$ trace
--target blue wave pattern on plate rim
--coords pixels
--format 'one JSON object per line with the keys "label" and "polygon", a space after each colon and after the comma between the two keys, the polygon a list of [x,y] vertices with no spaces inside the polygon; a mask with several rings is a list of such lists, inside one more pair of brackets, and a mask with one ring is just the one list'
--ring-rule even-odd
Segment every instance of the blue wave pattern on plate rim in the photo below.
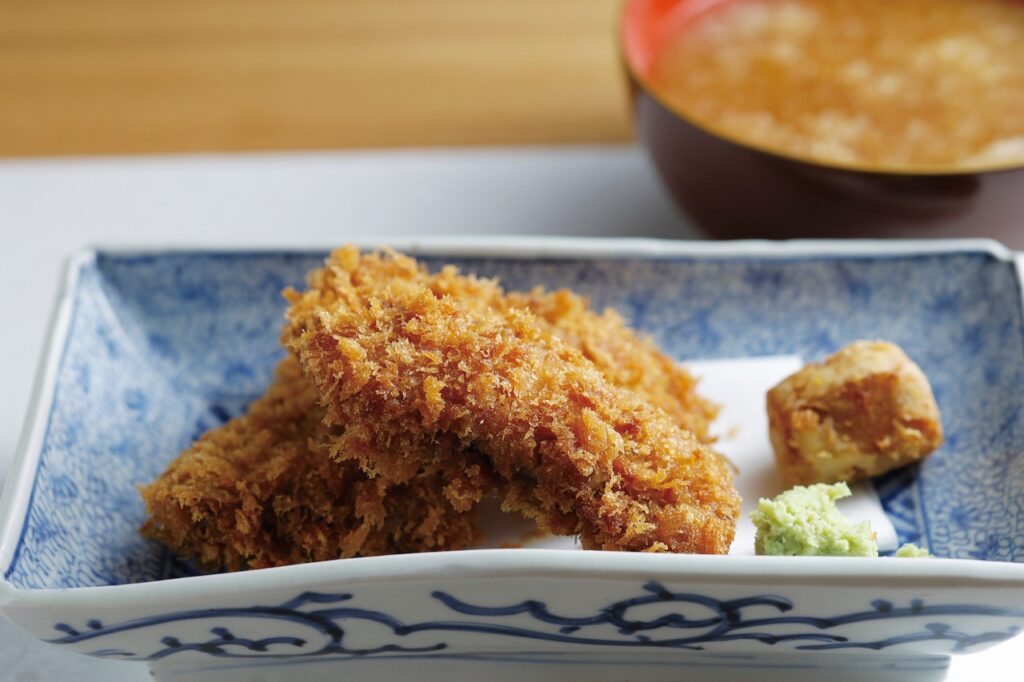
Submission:
{"label": "blue wave pattern on plate rim", "polygon": [[[470,272],[499,277],[508,289],[567,286],[588,295],[596,307],[614,306],[673,356],[686,359],[792,353],[815,359],[856,338],[886,338],[902,345],[929,375],[944,417],[947,444],[920,468],[902,471],[875,482],[902,541],[921,542],[943,557],[1024,561],[1024,457],[1024,420],[1019,418],[1024,380],[1024,329],[1018,284],[1013,265],[979,252],[882,257],[700,258],[593,260],[581,259],[425,258],[431,268],[450,261]],[[263,389],[281,352],[276,341],[284,305],[279,292],[286,285],[301,286],[306,271],[322,261],[322,253],[174,253],[134,256],[101,253],[82,268],[26,523],[6,577],[19,587],[32,588],[122,584],[190,574],[190,567],[137,535],[144,511],[135,486],[153,479],[178,452],[202,432],[238,414]]]}
{"label": "blue wave pattern on plate rim", "polygon": [[[792,642],[797,651],[823,651],[844,649],[879,650],[927,640],[951,642],[953,652],[965,652],[978,645],[1003,641],[1020,633],[1024,610],[972,605],[928,605],[917,599],[903,606],[879,599],[860,612],[825,617],[801,615],[790,599],[775,595],[757,595],[724,601],[691,592],[674,592],[652,580],[642,586],[639,595],[604,605],[589,616],[563,616],[552,612],[542,601],[528,600],[504,606],[476,606],[440,590],[430,595],[451,614],[476,618],[471,620],[446,619],[407,623],[382,611],[344,605],[353,599],[352,593],[305,592],[279,605],[204,609],[167,613],[106,626],[95,618],[80,629],[61,622],[53,628],[64,635],[47,641],[57,644],[79,644],[140,629],[162,627],[153,636],[154,650],[143,653],[117,649],[97,649],[89,652],[99,657],[155,661],[190,651],[221,658],[303,658],[323,656],[416,656],[444,652],[452,647],[442,640],[425,645],[403,645],[402,638],[420,633],[466,633],[576,645],[703,651],[708,645],[737,640],[753,640],[769,646]],[[209,640],[191,642],[173,634],[173,624],[221,619],[255,619],[263,622],[260,639],[238,637],[224,624],[209,627]],[[857,640],[841,633],[844,626],[868,622],[919,619],[918,629],[872,641]],[[354,648],[345,645],[346,626],[362,621],[385,627],[397,639],[370,647]],[[982,616],[1012,619],[1005,630],[965,633],[934,619],[946,616]],[[708,612],[698,619],[672,610],[647,619],[630,616],[630,609],[641,610],[652,605],[699,606]],[[311,630],[323,643],[319,645],[295,633],[263,635],[282,621]],[[526,614],[531,620],[531,628],[502,620]],[[610,626],[617,636],[587,634],[587,629]],[[745,609],[768,610],[774,615],[753,617]]]}

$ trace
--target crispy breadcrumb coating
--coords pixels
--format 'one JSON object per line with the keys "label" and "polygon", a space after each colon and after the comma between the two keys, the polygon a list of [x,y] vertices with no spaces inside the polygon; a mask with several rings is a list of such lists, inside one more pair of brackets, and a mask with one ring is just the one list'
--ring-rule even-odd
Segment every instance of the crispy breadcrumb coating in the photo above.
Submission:
{"label": "crispy breadcrumb coating", "polygon": [[141,489],[150,517],[142,533],[209,569],[239,570],[356,556],[463,548],[477,539],[470,516],[445,503],[442,493],[445,482],[437,476],[425,476],[397,485],[383,479],[370,479],[353,461],[334,462],[329,454],[333,435],[324,422],[316,394],[291,356],[279,365],[275,380],[266,395],[253,403],[246,414],[204,435],[170,465],[162,477]]}
{"label": "crispy breadcrumb coating", "polygon": [[702,397],[696,391],[697,381],[689,372],[666,355],[648,338],[640,336],[629,327],[617,311],[607,308],[601,315],[590,309],[587,299],[565,289],[550,292],[538,287],[527,293],[511,292],[507,295],[509,305],[529,308],[541,323],[550,325],[550,331],[571,346],[576,348],[601,371],[611,383],[634,391],[654,405],[661,408],[683,428],[688,430],[704,442],[714,442],[708,428],[719,412],[718,406]]}
{"label": "crispy breadcrumb coating", "polygon": [[585,548],[685,552],[725,553],[733,537],[740,504],[726,462],[660,410],[629,389],[614,385],[582,352],[555,336],[529,309],[492,303],[504,297],[496,282],[461,276],[451,267],[429,277],[410,259],[396,254],[361,256],[354,247],[337,250],[324,268],[311,274],[309,291],[287,293],[291,304],[282,341],[298,358],[324,403],[328,423],[344,426],[333,444],[335,457],[357,460],[365,471],[399,481],[438,472],[471,503],[488,490],[471,479],[463,486],[467,464],[494,475],[506,509],[519,511],[555,533],[579,535]]}

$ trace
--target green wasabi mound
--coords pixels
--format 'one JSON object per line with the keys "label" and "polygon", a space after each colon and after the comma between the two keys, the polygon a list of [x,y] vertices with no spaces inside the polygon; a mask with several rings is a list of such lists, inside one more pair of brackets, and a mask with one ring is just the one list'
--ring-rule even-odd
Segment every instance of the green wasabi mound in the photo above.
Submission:
{"label": "green wasabi mound", "polygon": [[906,543],[897,549],[895,556],[897,558],[930,558],[932,556],[928,550],[919,547],[912,543]]}
{"label": "green wasabi mound", "polygon": [[877,539],[868,522],[852,523],[837,508],[834,501],[852,495],[846,482],[831,484],[818,484],[807,486],[796,486],[771,500],[763,498],[759,500],[758,508],[750,516],[756,527],[755,550],[757,555],[804,556],[845,556],[878,557]]}

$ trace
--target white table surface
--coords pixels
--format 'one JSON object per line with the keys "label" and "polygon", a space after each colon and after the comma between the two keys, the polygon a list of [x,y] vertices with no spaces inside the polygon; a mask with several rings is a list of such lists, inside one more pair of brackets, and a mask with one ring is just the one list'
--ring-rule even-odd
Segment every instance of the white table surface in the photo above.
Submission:
{"label": "white table surface", "polygon": [[[697,232],[676,214],[642,155],[633,146],[501,149],[462,151],[420,151],[0,161],[0,372],[0,480],[4,477],[17,441],[47,321],[64,258],[77,249],[94,244],[331,245],[354,239],[375,240],[439,234],[510,234],[697,238]],[[64,680],[142,681],[150,679],[144,665],[91,659],[39,643],[0,618],[0,679],[21,682]],[[976,655],[953,659],[949,682],[1017,682],[1024,657],[1024,642],[1017,640]]]}

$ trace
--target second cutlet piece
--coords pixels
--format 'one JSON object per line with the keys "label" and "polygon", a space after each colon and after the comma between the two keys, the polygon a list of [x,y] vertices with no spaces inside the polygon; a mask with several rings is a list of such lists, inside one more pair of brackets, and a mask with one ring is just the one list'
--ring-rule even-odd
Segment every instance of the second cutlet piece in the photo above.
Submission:
{"label": "second cutlet piece", "polygon": [[194,559],[205,568],[235,570],[359,556],[463,548],[476,540],[471,514],[462,513],[445,502],[446,481],[438,475],[425,475],[401,484],[367,476],[355,462],[332,460],[331,436],[315,393],[292,356],[282,360],[267,394],[255,401],[244,415],[204,434],[174,461],[160,477],[141,490],[150,517],[143,528],[144,534],[167,545],[181,556]]}
{"label": "second cutlet piece", "polygon": [[[740,508],[727,463],[664,413],[630,390],[615,386],[580,352],[551,334],[527,309],[481,304],[481,288],[494,287],[493,296],[502,296],[495,283],[467,278],[464,290],[449,284],[446,292],[435,291],[423,281],[414,262],[402,256],[362,256],[352,246],[334,252],[324,269],[312,273],[308,292],[288,294],[292,302],[282,340],[300,359],[305,373],[319,391],[329,420],[345,426],[339,451],[365,462],[402,461],[411,467],[442,470],[451,482],[460,478],[467,454],[480,455],[498,477],[497,489],[507,509],[519,511],[555,533],[579,535],[585,548],[618,550],[727,553]],[[387,277],[384,260],[397,265]]]}

